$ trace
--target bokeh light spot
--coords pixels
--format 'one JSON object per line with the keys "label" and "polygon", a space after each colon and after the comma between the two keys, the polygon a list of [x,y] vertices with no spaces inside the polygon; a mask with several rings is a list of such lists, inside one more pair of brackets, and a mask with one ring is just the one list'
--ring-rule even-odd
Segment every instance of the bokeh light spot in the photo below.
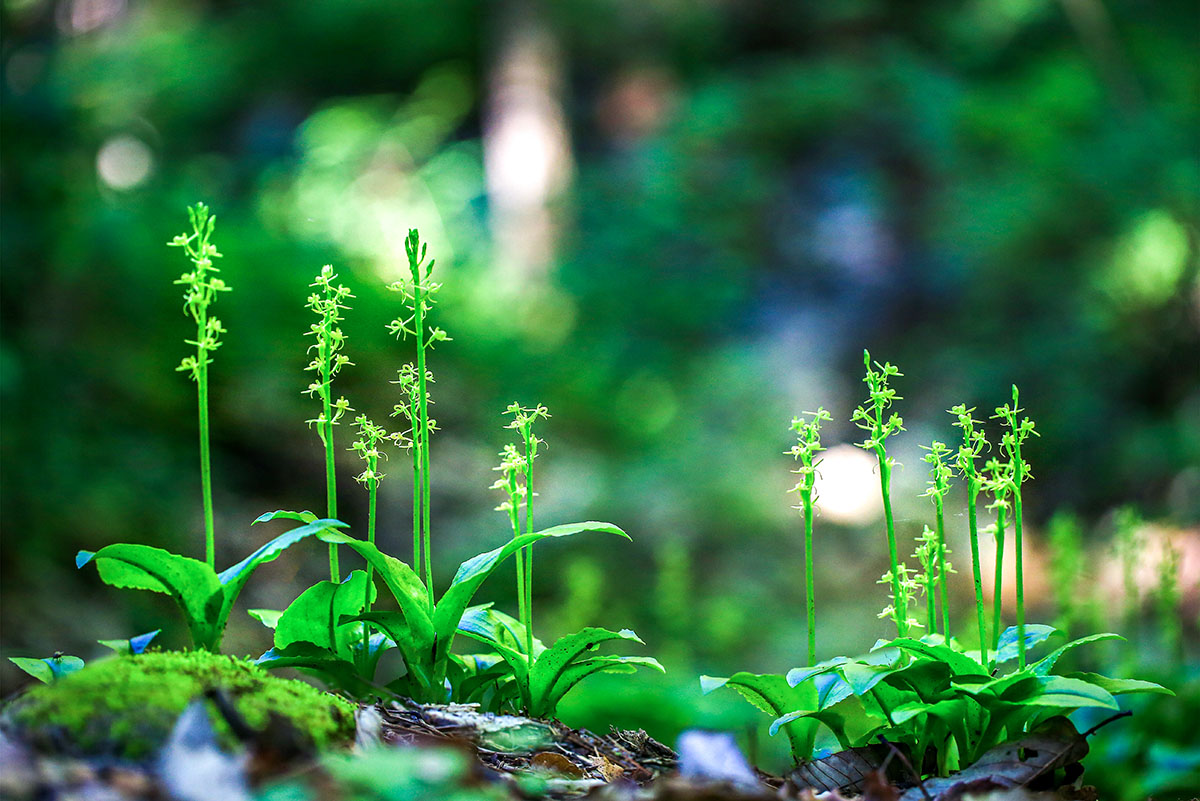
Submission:
{"label": "bokeh light spot", "polygon": [[822,518],[834,523],[846,525],[862,525],[876,521],[882,512],[882,503],[879,493],[876,458],[851,444],[840,444],[827,449],[818,468],[816,483],[817,503]]}
{"label": "bokeh light spot", "polygon": [[125,134],[108,139],[98,152],[96,165],[98,175],[105,184],[113,189],[124,190],[132,189],[145,181],[153,168],[153,155],[149,147],[139,139]]}

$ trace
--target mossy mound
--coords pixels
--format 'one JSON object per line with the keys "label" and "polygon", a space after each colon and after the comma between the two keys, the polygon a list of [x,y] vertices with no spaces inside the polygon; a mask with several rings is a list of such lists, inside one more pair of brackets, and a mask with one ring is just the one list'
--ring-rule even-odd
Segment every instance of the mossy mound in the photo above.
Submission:
{"label": "mossy mound", "polygon": [[[99,660],[53,684],[36,686],[10,703],[4,713],[4,726],[39,750],[140,760],[150,756],[164,744],[180,714],[191,701],[219,688],[250,727],[263,729],[274,712],[287,720],[318,749],[350,741],[354,733],[354,705],[299,681],[274,676],[245,659],[199,651],[195,652],[154,652]],[[210,715],[222,745],[232,747],[237,741],[224,718],[209,701]]]}

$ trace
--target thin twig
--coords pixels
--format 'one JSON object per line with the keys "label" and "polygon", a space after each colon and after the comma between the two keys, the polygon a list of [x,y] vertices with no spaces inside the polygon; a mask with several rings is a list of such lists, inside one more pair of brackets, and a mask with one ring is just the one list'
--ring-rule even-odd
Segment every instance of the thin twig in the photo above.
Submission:
{"label": "thin twig", "polygon": [[893,744],[881,735],[878,739],[890,749],[889,760],[891,756],[897,757],[913,776],[917,783],[917,785],[926,801],[934,801],[924,786],[920,775],[916,770],[910,761],[897,746]]}
{"label": "thin twig", "polygon": [[1082,737],[1085,739],[1090,736],[1103,727],[1123,717],[1132,716],[1133,712],[1131,711],[1124,711],[1113,715],[1097,724],[1082,734]]}

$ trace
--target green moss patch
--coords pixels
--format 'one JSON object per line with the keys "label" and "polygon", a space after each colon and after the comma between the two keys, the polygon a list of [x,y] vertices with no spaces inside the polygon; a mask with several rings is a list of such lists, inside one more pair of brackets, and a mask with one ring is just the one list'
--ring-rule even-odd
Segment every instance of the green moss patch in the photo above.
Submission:
{"label": "green moss patch", "polygon": [[[150,756],[165,742],[177,718],[192,700],[204,696],[206,691],[220,688],[251,728],[265,728],[272,712],[285,717],[319,749],[351,741],[354,731],[354,705],[299,681],[275,677],[247,660],[204,652],[150,652],[139,655],[115,657],[97,661],[52,685],[38,685],[10,703],[4,714],[4,726],[41,750],[140,759]],[[210,715],[222,744],[230,748],[237,742],[223,717],[210,703]]]}

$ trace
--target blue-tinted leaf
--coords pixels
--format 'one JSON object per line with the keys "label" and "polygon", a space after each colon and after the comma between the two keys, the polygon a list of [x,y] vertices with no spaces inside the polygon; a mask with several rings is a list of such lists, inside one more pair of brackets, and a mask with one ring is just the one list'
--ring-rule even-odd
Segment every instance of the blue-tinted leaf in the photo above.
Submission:
{"label": "blue-tinted leaf", "polygon": [[818,710],[826,709],[853,695],[853,691],[848,682],[836,673],[824,673],[814,677],[812,683],[816,690]]}
{"label": "blue-tinted leaf", "polygon": [[143,653],[152,641],[162,630],[157,630],[126,639],[97,640],[98,643],[107,647],[119,654],[128,655]]}
{"label": "blue-tinted leaf", "polygon": [[[999,637],[996,658],[996,663],[1004,663],[1018,658],[1018,636],[1019,630],[1017,626],[1013,626],[1004,630]],[[1059,631],[1053,627],[1039,624],[1026,624],[1025,648],[1026,652]]]}
{"label": "blue-tinted leaf", "polygon": [[77,551],[75,561],[77,569],[81,569],[95,557],[95,552],[84,550]]}
{"label": "blue-tinted leaf", "polygon": [[786,676],[787,682],[794,687],[806,682],[815,676],[828,672],[836,667],[851,662],[849,658],[840,656],[819,663],[813,666],[799,667],[789,670]]}
{"label": "blue-tinted leaf", "polygon": [[161,631],[161,629],[138,635],[129,639],[130,649],[133,654],[140,654],[144,653],[154,639]]}

